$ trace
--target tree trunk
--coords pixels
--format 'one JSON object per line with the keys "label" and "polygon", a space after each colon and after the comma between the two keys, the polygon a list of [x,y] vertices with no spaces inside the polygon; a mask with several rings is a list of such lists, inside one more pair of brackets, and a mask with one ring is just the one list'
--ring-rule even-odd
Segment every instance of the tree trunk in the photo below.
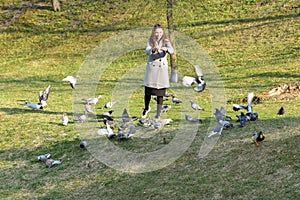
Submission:
{"label": "tree trunk", "polygon": [[167,0],[167,19],[169,34],[169,38],[172,44],[174,49],[174,53],[171,55],[170,56],[171,74],[170,78],[170,82],[174,82],[177,83],[178,81],[178,73],[177,69],[178,67],[177,63],[176,50],[175,45],[174,30],[172,18],[172,14],[173,0]]}

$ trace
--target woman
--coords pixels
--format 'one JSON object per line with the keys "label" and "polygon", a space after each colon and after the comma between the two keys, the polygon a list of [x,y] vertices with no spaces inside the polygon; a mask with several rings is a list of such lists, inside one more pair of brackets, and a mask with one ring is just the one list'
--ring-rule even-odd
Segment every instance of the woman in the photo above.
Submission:
{"label": "woman", "polygon": [[148,56],[148,58],[144,80],[145,91],[144,102],[145,106],[144,110],[142,114],[142,118],[146,118],[148,113],[151,109],[149,106],[151,98],[151,94],[157,96],[157,112],[155,118],[159,118],[161,112],[163,100],[163,96],[165,95],[166,89],[170,86],[169,82],[168,67],[167,53],[172,54],[174,50],[171,43],[167,37],[161,24],[155,24],[152,30],[152,33],[146,44],[146,53]]}

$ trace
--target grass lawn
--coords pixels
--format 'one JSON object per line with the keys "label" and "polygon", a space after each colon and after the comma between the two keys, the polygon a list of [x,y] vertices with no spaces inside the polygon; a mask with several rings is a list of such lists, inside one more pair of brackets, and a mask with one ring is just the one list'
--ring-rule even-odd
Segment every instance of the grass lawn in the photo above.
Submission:
{"label": "grass lawn", "polygon": [[[175,1],[173,9],[173,19],[175,30],[197,42],[205,52],[209,60],[203,71],[207,86],[203,93],[195,93],[190,87],[183,91],[181,84],[173,84],[169,91],[175,93],[188,105],[190,97],[206,109],[196,114],[187,106],[173,105],[171,111],[166,116],[175,120],[161,131],[124,141],[101,142],[105,145],[110,144],[126,152],[142,155],[136,167],[144,165],[150,170],[141,174],[119,171],[135,164],[128,154],[113,154],[108,147],[101,152],[94,149],[83,150],[79,146],[80,139],[87,137],[89,144],[98,144],[96,138],[82,132],[99,129],[103,125],[91,113],[88,123],[75,123],[73,115],[83,114],[81,99],[92,95],[103,95],[93,108],[98,115],[109,110],[102,106],[110,100],[123,101],[116,104],[114,116],[118,122],[125,103],[130,115],[140,116],[143,106],[143,93],[142,80],[147,57],[144,52],[144,44],[148,36],[133,35],[132,40],[141,39],[143,45],[131,46],[131,51],[119,55],[118,49],[123,48],[132,41],[111,40],[138,28],[148,28],[159,22],[166,26],[166,2],[129,0],[117,1],[61,1],[62,12],[53,12],[50,1],[32,1],[9,0],[0,2],[0,104],[0,199],[121,199],[297,199],[300,195],[300,122],[300,107],[299,90],[284,96],[267,97],[267,92],[280,83],[292,83],[300,80],[300,3],[295,0],[277,1],[251,0]],[[223,131],[221,136],[216,138],[205,156],[199,156],[200,149],[204,147],[213,118],[216,98],[226,97],[221,102],[226,109],[226,114],[232,117],[233,129]],[[238,126],[236,115],[241,114],[232,110],[232,103],[245,104],[244,100],[251,91],[262,101],[252,107],[259,115],[259,120],[249,122],[242,128]],[[39,91],[45,89],[50,84],[52,90],[44,110],[34,110],[24,107],[25,100],[37,104]],[[179,77],[195,74],[193,63],[178,54]],[[173,145],[175,160],[168,162],[169,155],[161,154],[157,162],[147,164],[152,158],[148,152],[161,152]],[[61,164],[49,169],[36,158],[49,152],[54,159],[61,160]],[[203,124],[186,126],[180,114],[189,112],[203,120]],[[251,135],[261,130],[267,138],[258,148],[252,142]],[[76,90],[62,80],[65,76],[80,74]],[[63,112],[68,114],[70,121],[67,126],[61,126]],[[108,157],[115,162],[113,168],[102,161]],[[286,111],[283,116],[278,116],[277,111],[283,105]],[[155,102],[151,101],[152,111],[149,115],[154,116]],[[213,85],[215,77],[220,78],[220,85]],[[182,153],[176,157],[176,151],[183,149]],[[182,41],[176,41],[176,47],[180,47]],[[185,150],[181,143],[189,144]],[[82,69],[92,69],[96,71],[86,71]],[[162,143],[165,137],[167,145]],[[86,85],[83,80],[90,80]]]}

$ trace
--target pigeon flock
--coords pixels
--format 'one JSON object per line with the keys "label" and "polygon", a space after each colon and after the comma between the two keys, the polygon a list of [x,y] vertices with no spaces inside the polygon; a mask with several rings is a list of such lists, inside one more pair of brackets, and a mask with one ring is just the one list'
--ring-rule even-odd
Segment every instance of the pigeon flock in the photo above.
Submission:
{"label": "pigeon flock", "polygon": [[[173,119],[159,119],[136,117],[135,116],[131,117],[125,107],[124,109],[121,118],[119,116],[116,120],[113,116],[113,107],[118,101],[110,101],[102,105],[104,109],[111,109],[101,114],[96,114],[96,117],[99,122],[103,122],[103,128],[102,125],[96,133],[102,136],[106,136],[108,139],[119,140],[128,140],[133,138],[137,132],[137,127],[140,126],[151,129],[155,131],[159,131],[163,129],[165,125],[172,123]],[[244,127],[250,121],[254,121],[258,119],[258,113],[254,112],[253,109],[252,104],[254,97],[254,93],[249,93],[247,99],[247,105],[233,104],[232,110],[241,114],[236,115],[240,127]],[[214,118],[215,116],[216,125],[207,136],[211,137],[215,135],[221,135],[223,129],[230,129],[235,127],[230,121],[232,118],[226,115],[225,107],[215,108]],[[194,92],[200,93],[204,91],[206,84],[203,78],[203,74],[199,66],[195,66],[196,75],[195,77],[185,76],[182,79],[183,86],[188,87],[192,87]],[[103,96],[99,95],[95,97],[83,98],[82,99],[84,106],[82,115],[73,116],[73,120],[82,123],[88,122],[89,113],[95,113],[93,110],[91,105],[96,105]],[[34,110],[38,109],[42,109],[47,106],[47,101],[49,97],[51,89],[51,85],[48,85],[45,90],[39,92],[38,103],[35,104],[28,101],[25,102],[25,106]],[[45,163],[49,168],[61,163],[61,161],[51,159],[51,154],[46,154],[38,156],[38,160]],[[259,146],[265,138],[264,133],[260,131],[252,135],[252,139],[257,147]],[[173,98],[171,100],[174,105],[175,106],[184,102],[173,94],[167,93],[162,101],[167,102],[169,97]],[[75,89],[75,84],[76,86],[78,76],[68,76],[61,80],[69,83],[72,89]],[[203,123],[201,119],[195,118],[188,114],[185,114],[185,119],[187,123],[199,124]],[[204,111],[205,109],[199,105],[192,99],[190,99],[191,110],[195,112]],[[69,119],[66,112],[62,112],[62,120],[61,124],[64,126],[68,126]],[[161,112],[165,113],[170,111],[172,107],[171,103],[162,106]],[[82,149],[86,149],[88,144],[86,140],[82,140],[79,145]],[[282,115],[286,112],[282,106],[277,113],[278,115]],[[163,139],[165,145],[167,143],[165,138]],[[152,98],[157,101],[156,97]]]}

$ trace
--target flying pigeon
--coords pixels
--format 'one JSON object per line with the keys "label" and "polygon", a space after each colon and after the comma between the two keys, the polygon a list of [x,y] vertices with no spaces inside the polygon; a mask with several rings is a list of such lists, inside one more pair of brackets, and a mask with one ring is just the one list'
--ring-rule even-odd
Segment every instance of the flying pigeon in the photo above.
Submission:
{"label": "flying pigeon", "polygon": [[171,105],[167,104],[169,105],[163,105],[162,108],[161,112],[163,112],[161,113],[167,112],[171,109]]}
{"label": "flying pigeon", "polygon": [[254,134],[253,134],[252,138],[256,145],[257,146],[259,146],[265,138],[264,133],[263,135],[262,131],[260,131],[258,132]]}
{"label": "flying pigeon", "polygon": [[206,85],[206,83],[203,78],[203,74],[202,71],[198,65],[194,66],[195,68],[195,69],[197,76],[195,77],[188,76],[184,76],[182,80],[182,84],[187,87],[195,84],[197,86],[194,89],[194,91],[201,92],[205,89]]}
{"label": "flying pigeon", "polygon": [[50,93],[50,89],[51,87],[49,84],[48,86],[44,91],[40,91],[39,96],[39,105],[42,105],[44,107],[47,105],[46,100],[47,102]]}
{"label": "flying pigeon", "polygon": [[67,114],[65,113],[63,113],[62,119],[62,123],[65,127],[67,125],[69,120]]}
{"label": "flying pigeon", "polygon": [[104,103],[104,108],[112,108],[113,106],[114,105],[118,102],[115,101],[109,101],[111,102],[107,102],[105,105]]}
{"label": "flying pigeon", "polygon": [[226,112],[223,106],[222,108],[221,106],[220,111],[217,107],[215,112],[216,113],[214,113],[216,121],[218,121],[219,123],[220,120],[231,119],[231,117],[226,115]]}
{"label": "flying pigeon", "polygon": [[91,104],[96,104],[102,96],[100,95],[96,96],[98,97],[88,98],[83,98],[82,100],[86,101],[86,103]]}
{"label": "flying pigeon", "polygon": [[132,135],[133,137],[136,131],[136,129],[134,125],[131,125],[129,129],[129,133],[128,131],[127,136],[128,139],[132,137]]}
{"label": "flying pigeon", "polygon": [[225,126],[221,123],[218,123],[216,126],[211,132],[208,136],[209,138],[217,134],[220,135],[221,135],[222,131],[224,127]]}
{"label": "flying pigeon", "polygon": [[278,110],[277,114],[279,115],[283,115],[285,112],[284,107],[282,107]]}
{"label": "flying pigeon", "polygon": [[25,107],[28,107],[35,110],[36,109],[43,109],[43,106],[38,104],[33,104],[27,101],[25,103]]}
{"label": "flying pigeon", "polygon": [[205,109],[201,107],[192,100],[190,100],[192,109],[197,110],[203,110]]}
{"label": "flying pigeon", "polygon": [[185,116],[186,121],[194,123],[202,123],[202,120],[200,119],[195,118],[187,114]]}
{"label": "flying pigeon", "polygon": [[182,101],[174,96],[175,95],[171,95],[172,97],[172,101],[175,105],[176,104],[182,103]]}
{"label": "flying pigeon", "polygon": [[248,105],[246,106],[235,104],[233,104],[233,110],[235,111],[239,111],[241,109],[248,110],[246,111],[251,113],[253,112],[252,109],[252,102],[254,97],[254,93],[249,93],[248,96],[247,101]]}
{"label": "flying pigeon", "polygon": [[73,77],[75,76],[68,76],[63,79],[62,80],[62,81],[67,82],[69,82],[71,87],[74,89],[75,89],[75,84],[76,86],[78,76]]}
{"label": "flying pigeon", "polygon": [[79,145],[80,145],[81,148],[86,149],[87,145],[87,141],[85,140],[81,140]]}
{"label": "flying pigeon", "polygon": [[114,111],[115,110],[111,110],[102,114],[97,114],[96,116],[99,118],[106,119],[112,121],[113,121],[113,117],[112,119],[111,115]]}
{"label": "flying pigeon", "polygon": [[108,139],[110,139],[115,138],[116,134],[114,133],[113,132],[109,124],[107,122],[106,127],[107,131],[107,135]]}

